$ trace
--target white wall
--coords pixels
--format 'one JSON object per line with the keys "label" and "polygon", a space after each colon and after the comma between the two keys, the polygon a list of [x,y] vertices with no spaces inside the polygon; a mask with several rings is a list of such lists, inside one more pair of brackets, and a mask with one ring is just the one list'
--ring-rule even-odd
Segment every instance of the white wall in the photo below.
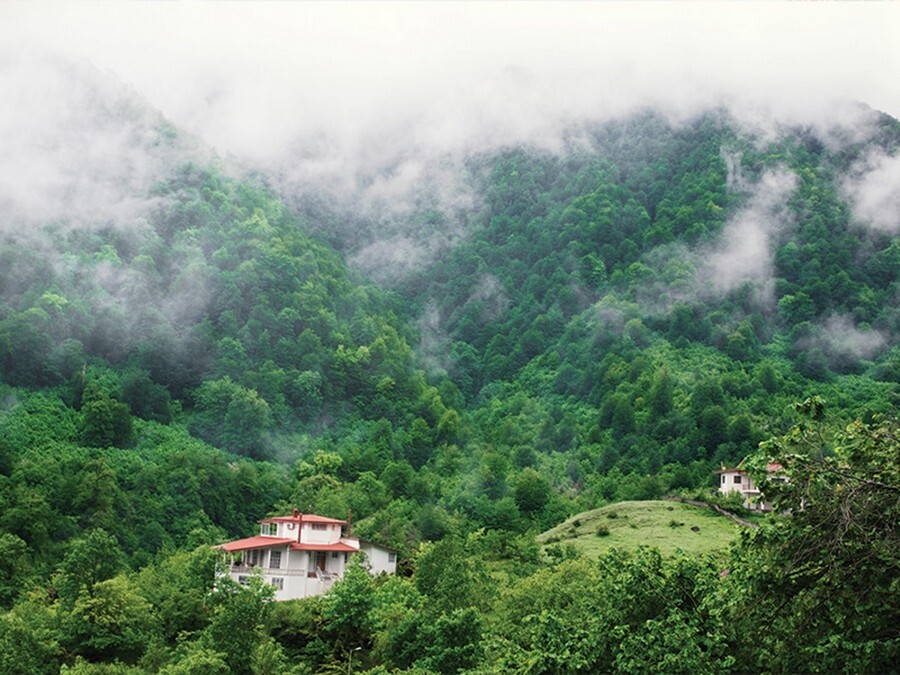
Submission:
{"label": "white wall", "polygon": [[382,573],[394,574],[396,571],[396,554],[392,551],[388,550],[367,542],[360,542],[360,550],[367,555],[370,566],[371,574],[376,575]]}
{"label": "white wall", "polygon": [[313,529],[312,523],[304,523],[302,529],[300,542],[305,543],[332,543],[336,542],[340,539],[341,531],[341,526],[337,524],[326,524],[324,530]]}
{"label": "white wall", "polygon": [[[720,474],[720,480],[719,491],[724,494],[728,494],[736,491],[741,493],[755,489],[752,479],[747,475],[735,471]],[[741,476],[741,483],[734,483],[734,476]]]}

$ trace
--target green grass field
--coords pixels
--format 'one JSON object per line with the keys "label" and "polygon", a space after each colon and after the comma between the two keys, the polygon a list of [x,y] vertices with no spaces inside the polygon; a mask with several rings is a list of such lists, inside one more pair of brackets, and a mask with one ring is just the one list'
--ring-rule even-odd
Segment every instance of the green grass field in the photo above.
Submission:
{"label": "green grass field", "polygon": [[595,557],[612,548],[623,550],[634,550],[643,545],[657,547],[664,555],[672,554],[678,549],[690,554],[713,553],[725,550],[737,537],[741,527],[731,520],[708,509],[671,501],[633,501],[618,503],[576,515],[548,531],[538,535],[537,540],[542,547],[553,544],[571,544],[588,556]]}

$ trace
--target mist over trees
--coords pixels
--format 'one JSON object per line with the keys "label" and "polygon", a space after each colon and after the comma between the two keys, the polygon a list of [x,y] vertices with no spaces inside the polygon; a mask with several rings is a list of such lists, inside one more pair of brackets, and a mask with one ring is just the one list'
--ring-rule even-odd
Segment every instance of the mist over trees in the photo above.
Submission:
{"label": "mist over trees", "polygon": [[[363,204],[366,189],[342,202],[331,192],[215,158],[134,96],[82,72],[91,92],[63,132],[80,137],[96,125],[134,171],[120,178],[116,162],[87,157],[88,178],[66,192],[50,181],[35,212],[17,193],[0,207],[0,672],[316,672],[343,667],[348,653],[370,672],[694,672],[889,671],[897,661],[896,429],[900,248],[892,198],[900,122],[861,106],[844,127],[752,129],[726,108],[676,120],[654,109],[566,129],[558,144],[491,146],[440,165],[403,205]],[[547,556],[533,536],[580,512],[617,501],[655,499],[671,493],[708,497],[713,469],[747,459],[756,470],[772,459],[784,464],[790,482],[765,486],[791,517],[775,516],[717,558],[614,552],[594,561],[563,547]],[[216,557],[208,545],[254,532],[254,520],[293,509],[353,520],[354,533],[398,549],[403,575],[373,581],[359,565],[325,598],[274,604],[265,585],[212,587]],[[390,182],[397,167],[381,168],[362,183]],[[78,162],[59,165],[60,183],[72,181]]]}

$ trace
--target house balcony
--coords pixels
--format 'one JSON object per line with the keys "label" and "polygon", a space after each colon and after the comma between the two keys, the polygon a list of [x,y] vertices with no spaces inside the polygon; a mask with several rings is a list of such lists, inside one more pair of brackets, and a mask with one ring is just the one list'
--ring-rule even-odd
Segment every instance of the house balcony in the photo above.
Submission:
{"label": "house balcony", "polygon": [[233,579],[240,582],[242,577],[252,574],[261,574],[264,578],[277,577],[305,577],[311,579],[316,579],[321,582],[329,583],[341,578],[341,573],[334,571],[330,571],[318,569],[312,570],[262,567],[253,565],[233,564],[226,567],[226,573],[230,575]]}
{"label": "house balcony", "polygon": [[227,568],[228,573],[234,575],[246,575],[256,573],[260,573],[264,576],[306,576],[308,572],[304,569],[295,569],[262,567],[255,565],[233,564]]}

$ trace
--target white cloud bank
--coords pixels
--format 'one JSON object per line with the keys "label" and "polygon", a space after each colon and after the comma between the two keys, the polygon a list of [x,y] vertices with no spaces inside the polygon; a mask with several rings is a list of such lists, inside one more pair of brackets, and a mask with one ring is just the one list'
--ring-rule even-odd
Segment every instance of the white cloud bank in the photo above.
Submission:
{"label": "white cloud bank", "polygon": [[0,54],[0,87],[5,101],[0,111],[0,231],[17,231],[30,224],[64,220],[70,224],[93,227],[115,222],[121,226],[132,224],[145,213],[149,201],[144,196],[152,183],[165,175],[174,162],[197,154],[198,148],[167,138],[165,120],[136,93],[119,80],[83,62],[62,60],[30,53]]}
{"label": "white cloud bank", "polygon": [[880,331],[854,325],[853,318],[840,314],[832,314],[825,319],[823,326],[824,330],[823,339],[830,352],[842,356],[851,356],[857,358],[872,359],[888,342],[886,335]]}
{"label": "white cloud bank", "polygon": [[893,235],[900,233],[900,155],[889,156],[880,151],[871,151],[855,168],[854,174],[844,182],[843,186],[857,219],[864,224]]}
{"label": "white cloud bank", "polygon": [[[459,180],[459,161],[471,153],[522,142],[553,150],[563,146],[563,130],[573,123],[612,117],[654,104],[677,120],[713,105],[726,104],[743,124],[760,132],[774,119],[819,129],[825,142],[844,142],[871,128],[867,116],[846,100],[855,98],[899,117],[900,3],[596,2],[32,2],[0,3],[0,208],[41,221],[58,218],[88,222],[139,218],[135,196],[158,175],[163,158],[153,139],[140,136],[156,123],[141,97],[182,128],[265,173],[285,196],[313,190],[342,197],[348,212],[385,221],[379,237],[361,238],[352,258],[366,269],[377,270],[383,259],[391,269],[412,270],[450,245],[460,233],[451,215],[470,206],[471,195]],[[766,279],[769,233],[752,212],[730,224],[722,249],[710,260],[726,289],[747,279]],[[874,155],[847,186],[859,217],[886,231],[897,231],[897,160]],[[413,240],[403,227],[392,227],[427,193],[450,218],[428,238]],[[113,74],[106,80],[88,74],[88,67],[54,71],[40,55],[49,51]]]}
{"label": "white cloud bank", "polygon": [[354,174],[351,160],[368,163],[402,137],[404,149],[436,155],[522,139],[552,142],[560,124],[573,119],[611,115],[650,103],[662,104],[676,115],[725,99],[746,110],[764,110],[783,118],[809,119],[833,99],[854,98],[900,116],[900,96],[895,75],[900,69],[900,6],[894,3],[602,2],[342,2],[114,3],[106,2],[0,3],[0,43],[14,50],[37,46],[84,58],[121,76],[177,124],[201,136],[219,150],[261,163],[296,156],[302,172],[331,170],[334,175]]}
{"label": "white cloud bank", "polygon": [[774,254],[771,242],[772,236],[784,228],[787,217],[787,203],[796,186],[796,175],[782,169],[766,172],[752,189],[752,194],[747,204],[725,227],[717,247],[705,256],[701,265],[701,281],[706,288],[713,288],[720,293],[727,293],[749,282],[754,284],[760,294],[759,299],[765,303],[771,297],[774,272]]}

